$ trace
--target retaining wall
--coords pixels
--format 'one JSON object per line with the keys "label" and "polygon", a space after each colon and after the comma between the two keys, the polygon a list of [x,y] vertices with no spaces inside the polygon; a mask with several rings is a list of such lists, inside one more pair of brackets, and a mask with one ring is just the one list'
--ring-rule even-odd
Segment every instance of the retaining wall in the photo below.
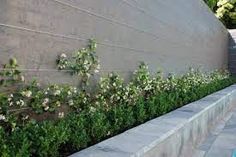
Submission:
{"label": "retaining wall", "polygon": [[111,138],[75,154],[71,155],[71,157],[190,157],[198,145],[207,135],[213,126],[230,111],[234,107],[236,107],[236,84],[208,96],[198,101],[192,103],[153,120],[146,122],[146,123],[129,130],[117,136]]}
{"label": "retaining wall", "polygon": [[152,71],[156,71],[157,68],[161,68],[165,72],[183,73],[190,67],[196,67],[203,66],[206,71],[220,68],[227,67],[227,61],[228,33],[226,29],[218,20],[202,0],[180,0],[176,1],[170,0],[147,0],[143,1],[139,0],[72,0],[0,0],[0,64],[5,64],[10,57],[16,56],[28,79],[35,75],[41,82],[70,83],[77,83],[70,76],[60,72],[55,71],[56,67],[55,61],[58,55],[62,53],[70,54],[80,48],[86,46],[87,39],[91,38],[95,38],[99,44],[97,52],[101,62],[102,71],[100,75],[109,71],[117,71],[127,78],[131,75],[129,74],[136,69],[140,60],[148,63]]}

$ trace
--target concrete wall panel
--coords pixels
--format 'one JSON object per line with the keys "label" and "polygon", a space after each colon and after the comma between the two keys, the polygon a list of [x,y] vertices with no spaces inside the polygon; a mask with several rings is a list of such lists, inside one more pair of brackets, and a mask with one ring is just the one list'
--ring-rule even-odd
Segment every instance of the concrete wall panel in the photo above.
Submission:
{"label": "concrete wall panel", "polygon": [[[103,72],[101,74],[111,71],[118,71],[128,78],[130,72],[137,68],[138,63],[141,61],[147,62],[153,72],[158,68],[163,69],[166,73],[170,72],[181,73],[185,72],[190,67],[197,67],[202,66],[206,70],[210,70],[227,67],[227,57],[228,33],[224,26],[220,23],[201,0],[179,0],[178,2],[173,0],[147,0],[143,1],[139,0],[101,0],[97,1],[91,0],[0,0],[0,64],[4,64],[9,57],[16,56],[26,73],[28,77],[38,75],[42,82],[69,82],[74,83],[76,79],[69,81],[70,77],[55,71],[56,67],[55,62],[58,54],[63,53],[71,54],[74,51],[81,48],[86,45],[87,39],[94,38],[99,42],[97,52],[100,59]],[[47,71],[39,69],[49,69]]]}

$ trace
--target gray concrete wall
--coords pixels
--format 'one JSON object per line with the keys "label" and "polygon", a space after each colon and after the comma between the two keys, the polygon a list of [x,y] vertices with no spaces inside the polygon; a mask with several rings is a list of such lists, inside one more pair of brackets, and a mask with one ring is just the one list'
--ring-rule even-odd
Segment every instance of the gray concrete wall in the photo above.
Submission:
{"label": "gray concrete wall", "polygon": [[232,29],[234,30],[229,30],[230,35],[229,36],[229,68],[230,72],[234,75],[236,75],[236,29]]}
{"label": "gray concrete wall", "polygon": [[154,71],[159,68],[166,72],[172,72],[181,73],[186,71],[190,67],[196,67],[203,66],[205,70],[211,70],[227,66],[227,31],[224,26],[220,23],[201,0],[117,0],[0,0],[0,64],[6,63],[9,57],[16,56],[25,72],[28,77],[37,76],[41,81],[48,82],[71,82],[71,78],[62,73],[55,71],[56,67],[55,61],[58,55],[64,52],[68,54],[86,45],[88,38],[95,38],[99,43],[97,52],[100,59],[103,72],[111,71],[118,71],[126,76],[132,71],[137,68],[139,61],[143,61],[149,64],[150,68]]}

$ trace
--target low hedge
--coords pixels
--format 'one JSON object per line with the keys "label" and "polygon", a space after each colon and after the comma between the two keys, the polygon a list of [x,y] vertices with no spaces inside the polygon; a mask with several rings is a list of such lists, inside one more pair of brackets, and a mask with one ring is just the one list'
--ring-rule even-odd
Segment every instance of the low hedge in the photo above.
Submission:
{"label": "low hedge", "polygon": [[[159,74],[152,78],[145,64],[141,64],[139,68],[134,74],[133,78],[130,83],[125,84],[121,78],[115,74],[111,74],[107,77],[102,79],[94,93],[90,93],[83,91],[76,91],[74,96],[71,94],[70,87],[66,86],[51,86],[45,89],[35,85],[35,82],[29,86],[25,86],[8,95],[2,94],[0,97],[1,106],[0,125],[0,155],[4,157],[17,156],[15,157],[39,156],[43,157],[48,156],[66,156],[124,131],[182,106],[235,83],[236,79],[223,72],[215,72],[207,74],[192,70],[188,73],[179,77],[170,76],[165,79]],[[41,120],[33,114],[29,114],[27,118],[21,116],[21,112],[9,112],[15,110],[18,103],[18,109],[22,109],[29,106],[31,112],[37,113],[38,115],[48,113],[56,114],[62,105],[71,107],[64,115],[59,112],[59,118],[49,118]],[[42,106],[37,107],[36,102],[41,102]],[[55,106],[60,101],[61,105]],[[54,91],[54,94],[47,93]],[[17,105],[9,106],[12,103]],[[72,104],[71,100],[74,100]]]}

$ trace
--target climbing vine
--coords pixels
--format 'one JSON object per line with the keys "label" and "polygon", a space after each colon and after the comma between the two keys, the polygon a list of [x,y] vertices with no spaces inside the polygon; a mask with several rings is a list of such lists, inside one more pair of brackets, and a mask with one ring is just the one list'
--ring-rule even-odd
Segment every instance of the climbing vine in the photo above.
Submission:
{"label": "climbing vine", "polygon": [[17,60],[15,58],[11,58],[9,61],[9,63],[3,65],[3,68],[1,72],[0,70],[0,86],[8,86],[18,82],[24,81],[24,77],[25,76],[21,75],[21,71],[17,69],[19,68],[18,67]]}
{"label": "climbing vine", "polygon": [[81,82],[81,87],[84,88],[88,83],[89,78],[95,73],[98,73],[100,68],[99,62],[96,53],[97,44],[95,40],[94,39],[90,39],[89,41],[89,45],[85,48],[83,48],[77,51],[70,57],[69,57],[64,53],[63,53],[58,57],[57,64],[59,70],[66,70],[72,74],[72,75],[76,75],[80,78]]}

